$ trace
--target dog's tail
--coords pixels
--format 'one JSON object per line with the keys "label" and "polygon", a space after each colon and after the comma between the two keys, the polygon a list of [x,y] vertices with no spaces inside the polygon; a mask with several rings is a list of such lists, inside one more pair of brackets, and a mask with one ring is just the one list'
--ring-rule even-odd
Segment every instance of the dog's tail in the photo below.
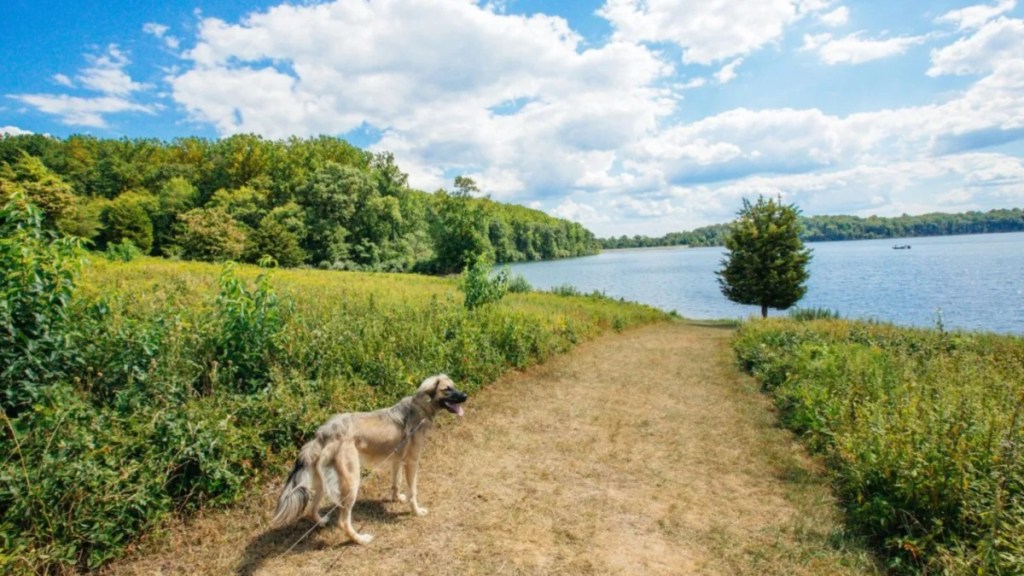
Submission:
{"label": "dog's tail", "polygon": [[303,446],[292,470],[280,495],[275,513],[270,523],[272,528],[276,528],[290,524],[302,516],[310,502],[312,488],[321,450],[321,446],[319,440],[315,438]]}

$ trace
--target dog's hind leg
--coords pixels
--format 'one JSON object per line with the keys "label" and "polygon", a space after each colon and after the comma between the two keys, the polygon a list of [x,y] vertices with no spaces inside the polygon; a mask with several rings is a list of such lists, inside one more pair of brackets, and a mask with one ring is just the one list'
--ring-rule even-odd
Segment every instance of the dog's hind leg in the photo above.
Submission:
{"label": "dog's hind leg", "polygon": [[314,462],[310,471],[312,481],[311,496],[306,515],[308,519],[320,526],[325,526],[329,518],[320,516],[319,511],[321,501],[325,491],[323,480],[323,474],[318,461]]}
{"label": "dog's hind leg", "polygon": [[352,525],[352,511],[357,498],[360,484],[360,464],[358,451],[354,444],[348,443],[340,448],[334,462],[339,480],[339,486],[342,510],[339,517],[339,521],[348,536],[355,542],[362,545],[368,544],[373,540],[373,536],[369,534],[359,534]]}
{"label": "dog's hind leg", "polygon": [[405,494],[401,493],[399,489],[400,471],[402,464],[402,458],[397,454],[393,454],[391,470],[392,474],[391,495],[391,501],[402,502],[406,502],[406,498]]}

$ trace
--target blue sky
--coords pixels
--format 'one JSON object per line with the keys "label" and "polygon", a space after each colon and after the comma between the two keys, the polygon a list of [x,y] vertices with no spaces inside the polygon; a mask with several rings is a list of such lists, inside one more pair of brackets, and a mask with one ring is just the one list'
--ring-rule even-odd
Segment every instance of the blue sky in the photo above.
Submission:
{"label": "blue sky", "polygon": [[730,220],[744,198],[776,194],[810,214],[896,215],[1024,206],[1024,10],[1015,0],[906,2],[822,0],[605,0],[556,2],[533,0],[338,0],[334,1],[146,0],[4,0],[0,14],[0,132],[113,137],[223,136],[251,132],[273,139],[324,134],[340,136],[374,151],[393,151],[414,186],[426,190],[450,186],[454,175],[471,175],[494,199],[527,205],[581,222],[600,236],[667,233]]}

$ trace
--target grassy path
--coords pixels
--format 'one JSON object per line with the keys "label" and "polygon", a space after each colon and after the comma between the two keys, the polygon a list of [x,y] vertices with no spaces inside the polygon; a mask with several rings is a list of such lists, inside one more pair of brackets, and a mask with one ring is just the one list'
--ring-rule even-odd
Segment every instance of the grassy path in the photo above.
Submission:
{"label": "grassy path", "polygon": [[666,323],[600,338],[542,366],[508,376],[470,399],[464,419],[449,419],[433,433],[421,469],[421,502],[431,509],[425,518],[412,518],[404,506],[382,501],[389,485],[385,473],[366,479],[354,515],[356,526],[378,537],[367,547],[350,545],[338,528],[319,529],[303,539],[308,523],[270,532],[265,529],[279,486],[268,486],[240,508],[196,519],[136,558],[110,567],[115,574],[619,574],[873,574],[867,554],[844,541],[829,494],[814,466],[789,433],[775,427],[771,409],[752,382],[732,368],[727,329]]}

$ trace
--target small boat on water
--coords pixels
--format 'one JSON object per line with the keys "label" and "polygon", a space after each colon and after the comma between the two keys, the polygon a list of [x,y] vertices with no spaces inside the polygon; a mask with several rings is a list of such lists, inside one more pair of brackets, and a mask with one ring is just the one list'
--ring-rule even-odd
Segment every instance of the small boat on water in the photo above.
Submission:
{"label": "small boat on water", "polygon": [[894,245],[892,248],[896,250],[911,249],[911,245],[907,244],[902,244],[904,245]]}

